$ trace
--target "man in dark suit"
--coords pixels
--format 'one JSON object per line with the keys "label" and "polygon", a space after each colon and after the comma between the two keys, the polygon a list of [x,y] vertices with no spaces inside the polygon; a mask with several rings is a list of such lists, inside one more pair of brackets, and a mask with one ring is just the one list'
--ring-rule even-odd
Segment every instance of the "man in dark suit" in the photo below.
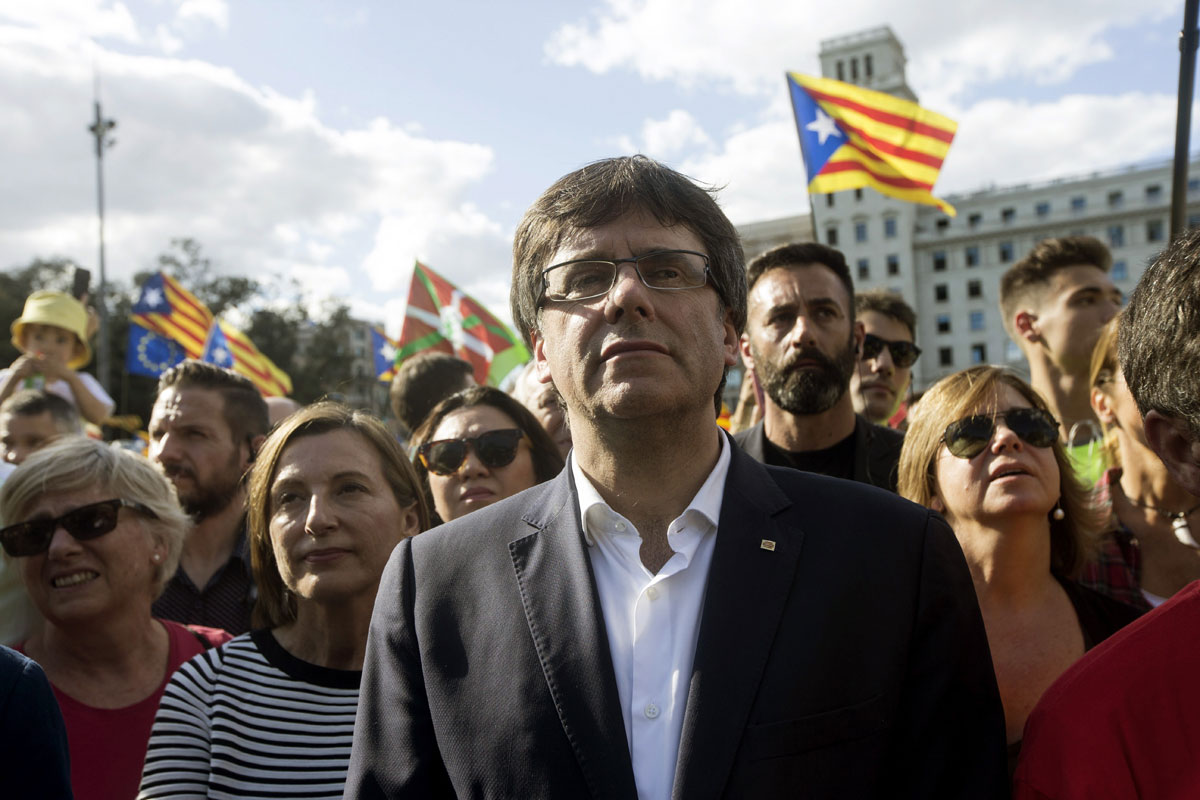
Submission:
{"label": "man in dark suit", "polygon": [[597,162],[560,179],[529,210],[514,236],[513,317],[530,344],[541,381],[553,381],[567,407],[574,445],[567,469],[551,481],[400,544],[385,571],[372,619],[346,797],[616,798],[999,798],[1007,794],[1003,718],[980,613],[962,554],[940,516],[871,487],[761,465],[737,449],[715,424],[715,405],[745,318],[745,282],[738,234],[707,192],[662,164],[637,156]]}
{"label": "man in dark suit", "polygon": [[760,462],[867,483],[895,492],[897,484],[897,466],[904,435],[874,424],[855,412],[849,388],[864,342],[864,327],[855,317],[853,282],[842,252],[816,242],[781,245],[756,257],[746,266],[749,289],[747,321],[740,345],[743,360],[762,386],[764,395],[762,422],[734,436],[738,445]]}

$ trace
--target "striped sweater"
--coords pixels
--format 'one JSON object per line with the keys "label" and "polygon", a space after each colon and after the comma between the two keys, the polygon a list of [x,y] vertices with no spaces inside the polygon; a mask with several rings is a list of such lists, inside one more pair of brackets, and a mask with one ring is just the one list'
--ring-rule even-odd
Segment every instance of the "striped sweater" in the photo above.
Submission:
{"label": "striped sweater", "polygon": [[172,677],[161,700],[150,739],[138,798],[341,798],[349,760],[361,672],[329,669],[299,660],[282,648],[269,631],[259,630],[238,637],[185,663]]}

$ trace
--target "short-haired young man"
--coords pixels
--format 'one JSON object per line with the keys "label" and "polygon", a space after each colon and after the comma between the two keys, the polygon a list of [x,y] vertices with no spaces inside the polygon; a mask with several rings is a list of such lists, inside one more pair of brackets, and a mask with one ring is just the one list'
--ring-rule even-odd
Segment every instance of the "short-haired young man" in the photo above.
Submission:
{"label": "short-haired young man", "polygon": [[755,374],[764,392],[763,421],[735,435],[735,441],[750,455],[764,463],[868,483],[895,492],[897,468],[903,438],[901,433],[875,425],[855,412],[849,389],[864,343],[864,328],[855,318],[853,283],[842,252],[816,242],[779,246],[753,259],[747,267],[748,309],[746,328],[740,339],[741,359]]}
{"label": "short-haired young man", "polygon": [[[1192,798],[1200,793],[1200,762],[1194,750],[1200,734],[1200,680],[1200,580],[1090,651],[1051,686],[1028,719],[1014,789],[1016,800],[1090,800],[1094,798]],[[1191,494],[1200,496],[1200,230],[1192,229],[1173,242],[1145,271],[1121,318],[1118,340],[1119,359],[1125,379],[1143,417],[1147,443],[1163,461],[1173,478]]]}
{"label": "short-haired young man", "polygon": [[758,798],[998,798],[1006,795],[1003,718],[981,618],[963,556],[948,526],[936,514],[872,487],[760,464],[734,446],[717,426],[714,401],[736,353],[747,301],[738,233],[706,190],[662,164],[636,156],[599,161],[561,178],[529,208],[514,236],[512,310],[544,382],[554,381],[566,405],[574,444],[568,465],[557,478],[400,543],[384,572],[374,608],[345,795],[357,798]]}
{"label": "short-haired young man", "polygon": [[1031,384],[1045,399],[1060,425],[1061,435],[1078,473],[1089,485],[1098,480],[1103,468],[1100,428],[1090,404],[1089,368],[1092,352],[1102,327],[1119,312],[1122,297],[1109,275],[1112,261],[1108,248],[1091,235],[1044,239],[1003,275],[1000,287],[1000,308],[1005,329],[1029,362]]}
{"label": "short-haired young man", "polygon": [[16,465],[22,463],[29,454],[49,443],[60,436],[83,433],[80,416],[74,405],[60,396],[41,390],[23,390],[11,396],[0,405],[0,460]]}
{"label": "short-haired young man", "polygon": [[254,590],[244,526],[244,476],[269,429],[267,404],[252,383],[243,376],[209,363],[187,360],[161,375],[149,425],[149,457],[159,463],[176,488],[181,504],[196,524],[184,542],[179,568],[153,606],[153,614],[174,621],[221,628],[235,635],[249,630]]}
{"label": "short-haired young man", "polygon": [[877,425],[887,425],[897,412],[911,384],[912,367],[921,351],[915,344],[916,314],[900,295],[883,289],[874,289],[856,293],[855,298],[856,319],[863,325],[865,336],[860,358],[850,383],[850,392],[855,411]]}
{"label": "short-haired young man", "polygon": [[410,436],[430,412],[441,400],[476,383],[472,365],[461,358],[442,352],[423,352],[406,359],[401,365],[393,378],[390,389],[390,405],[395,418],[405,427],[404,436]]}

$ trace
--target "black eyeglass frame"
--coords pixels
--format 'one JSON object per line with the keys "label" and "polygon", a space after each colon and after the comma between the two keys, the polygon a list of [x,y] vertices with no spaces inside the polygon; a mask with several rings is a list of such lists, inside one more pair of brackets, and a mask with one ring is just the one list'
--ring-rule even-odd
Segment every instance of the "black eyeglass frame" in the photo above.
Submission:
{"label": "black eyeglass frame", "polygon": [[[944,431],[941,441],[952,455],[959,458],[971,459],[983,452],[995,435],[997,418],[1003,419],[1005,423],[1023,442],[1036,447],[1052,447],[1058,436],[1059,422],[1049,413],[1036,407],[1020,407],[990,415],[973,415],[951,422]],[[983,430],[974,436],[965,436],[966,427],[981,420],[986,421],[988,427],[986,438],[982,438]]]}
{"label": "black eyeglass frame", "polygon": [[[451,475],[458,471],[466,461],[468,450],[473,450],[481,462],[490,469],[498,469],[509,465],[515,460],[520,448],[520,442],[526,438],[525,431],[519,428],[502,428],[484,432],[474,437],[463,437],[430,441],[420,446],[417,452],[422,465],[431,473],[443,476]],[[444,464],[435,465],[430,455],[435,445],[458,444],[463,445],[461,457],[452,469],[443,471]],[[486,437],[495,437],[496,433],[505,436],[512,436],[511,454],[500,460],[487,455],[488,450],[481,450],[478,443]]]}
{"label": "black eyeglass frame", "polygon": [[[28,557],[41,554],[48,550],[54,534],[61,525],[76,541],[87,541],[99,538],[115,530],[119,521],[119,508],[130,508],[152,519],[159,519],[156,513],[144,504],[119,497],[80,506],[54,518],[43,518],[28,520],[0,528],[0,545],[11,558]],[[112,526],[98,529],[89,529],[81,523],[75,523],[81,512],[87,513],[102,507],[113,508]],[[26,539],[32,536],[40,536],[37,547],[20,547],[15,541],[19,539]]]}
{"label": "black eyeglass frame", "polygon": [[[542,300],[552,302],[581,302],[605,296],[609,293],[616,284],[619,273],[619,265],[623,263],[633,263],[634,270],[643,286],[656,291],[681,291],[700,288],[711,282],[716,286],[709,264],[711,259],[706,254],[686,249],[655,250],[637,257],[614,259],[590,258],[577,259],[552,265],[542,270]],[[567,298],[550,296],[548,273],[554,270],[580,263],[606,263],[612,266],[612,279],[606,288],[602,291],[584,296]],[[668,254],[684,254],[697,256],[703,259],[704,266],[700,282],[694,285],[674,287],[653,286],[647,281],[640,268],[640,262],[645,259]]]}
{"label": "black eyeglass frame", "polygon": [[[868,332],[864,338],[862,349],[862,356],[863,360],[877,358],[885,346],[888,349],[893,363],[897,368],[911,368],[916,362],[923,351],[915,343],[903,340],[887,340]],[[911,352],[911,358],[906,354]]]}

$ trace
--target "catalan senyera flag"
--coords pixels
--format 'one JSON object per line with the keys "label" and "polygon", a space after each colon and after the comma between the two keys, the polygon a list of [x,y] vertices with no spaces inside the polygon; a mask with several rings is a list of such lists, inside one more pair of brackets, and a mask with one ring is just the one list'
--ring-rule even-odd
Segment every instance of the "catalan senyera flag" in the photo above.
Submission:
{"label": "catalan senyera flag", "polygon": [[957,215],[954,208],[931,193],[957,128],[956,122],[907,100],[840,81],[788,72],[787,80],[809,182],[809,193],[828,193],[867,186],[896,199],[936,206],[949,215]]}
{"label": "catalan senyera flag", "polygon": [[145,330],[179,343],[188,358],[201,359],[213,320],[213,316],[207,307],[190,292],[164,273],[159,272],[152,275],[143,283],[137,300],[132,308],[132,321]]}
{"label": "catalan senyera flag", "polygon": [[417,262],[414,267],[406,312],[400,335],[395,360],[397,367],[405,359],[419,352],[432,349],[453,354],[472,363],[477,383],[495,386],[513,369],[529,360],[529,353],[518,337],[480,304],[427,266]]}
{"label": "catalan senyera flag", "polygon": [[395,363],[396,353],[399,348],[398,343],[389,338],[384,331],[376,327],[372,327],[371,331],[372,349],[375,370],[378,380],[390,383],[395,374]]}
{"label": "catalan senyera flag", "polygon": [[218,318],[214,321],[206,341],[201,360],[229,369],[248,378],[264,396],[287,396],[293,390],[290,377],[261,352],[246,335],[228,323]]}

